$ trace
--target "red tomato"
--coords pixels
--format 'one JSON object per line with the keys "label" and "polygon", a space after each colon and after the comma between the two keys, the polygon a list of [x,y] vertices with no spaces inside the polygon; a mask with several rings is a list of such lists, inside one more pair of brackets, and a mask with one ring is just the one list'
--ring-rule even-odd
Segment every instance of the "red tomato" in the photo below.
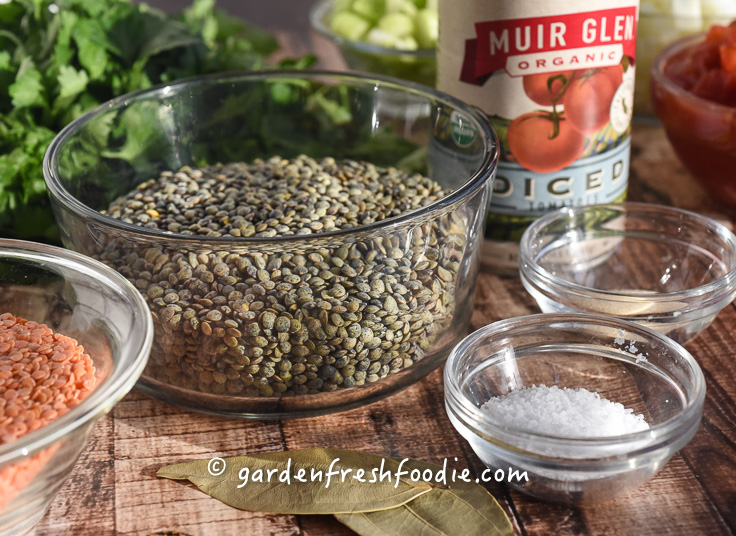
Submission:
{"label": "red tomato", "polygon": [[677,85],[687,90],[691,90],[703,74],[709,70],[713,69],[717,69],[720,61],[717,44],[704,42],[691,49],[686,49],[672,56],[667,62],[663,71],[666,77],[671,80]]}
{"label": "red tomato", "polygon": [[[563,118],[554,119],[551,115],[541,112],[532,112],[520,116],[513,120],[507,130],[507,140],[510,151],[518,163],[532,171],[542,173],[552,172],[565,168],[575,161],[583,150],[585,141],[583,135],[571,127],[568,121]],[[558,131],[555,136],[555,120],[558,125]]]}
{"label": "red tomato", "polygon": [[545,106],[552,106],[560,98],[566,82],[573,73],[572,71],[564,71],[566,72],[545,73],[523,76],[523,83],[524,90],[528,97],[536,103]]}
{"label": "red tomato", "polygon": [[710,70],[703,74],[692,89],[692,93],[704,99],[722,104],[728,106],[736,106],[736,73],[729,73],[719,70]]}
{"label": "red tomato", "polygon": [[719,43],[704,42],[687,51],[683,57],[686,64],[689,64],[692,70],[697,70],[699,75],[708,70],[720,68],[720,64]]}
{"label": "red tomato", "polygon": [[724,40],[726,35],[727,29],[725,26],[715,24],[709,28],[706,37],[706,41],[711,42],[719,42]]}
{"label": "red tomato", "polygon": [[564,98],[565,116],[572,127],[582,133],[593,133],[604,127],[610,121],[610,108],[614,95],[620,84],[619,73],[622,67],[614,66],[601,69],[592,69],[577,71],[572,82],[566,91]]}
{"label": "red tomato", "polygon": [[736,106],[736,27],[733,23],[726,27],[716,25],[710,29],[704,41],[680,51],[669,58],[663,70],[664,75],[674,83],[697,96],[707,100],[728,106]]}
{"label": "red tomato", "polygon": [[722,67],[724,71],[728,73],[732,73],[736,72],[736,46],[725,44],[721,44],[719,47],[720,62]]}

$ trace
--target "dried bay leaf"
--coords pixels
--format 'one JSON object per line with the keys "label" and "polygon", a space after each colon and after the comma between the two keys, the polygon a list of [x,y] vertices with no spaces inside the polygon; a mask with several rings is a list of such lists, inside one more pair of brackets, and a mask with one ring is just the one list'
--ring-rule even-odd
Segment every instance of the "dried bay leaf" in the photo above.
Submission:
{"label": "dried bay leaf", "polygon": [[[213,467],[207,459],[162,467],[157,473],[159,477],[190,481],[207,494],[231,506],[245,510],[289,514],[325,514],[367,512],[395,508],[433,490],[436,486],[423,481],[414,482],[405,477],[397,481],[370,482],[375,471],[390,471],[395,474],[400,462],[377,455],[338,449],[304,449],[224,458],[224,470],[215,476],[209,472],[212,467],[218,473],[222,466]],[[327,471],[345,471],[345,477],[333,476],[327,487]],[[322,481],[312,479],[312,472],[322,471]],[[306,471],[302,482],[295,478],[301,468]],[[362,468],[364,483],[355,478]],[[247,483],[238,488],[244,481],[246,469],[248,473]],[[253,481],[260,473],[262,482]],[[290,485],[286,480],[286,475],[291,475]]]}
{"label": "dried bay leaf", "polygon": [[[437,488],[397,508],[381,511],[346,514],[342,513],[334,515],[338,520],[362,536],[427,536],[431,535],[494,536],[506,536],[513,535],[513,528],[504,510],[484,487],[474,482],[450,482],[448,474],[447,486]],[[410,471],[416,469],[423,471],[429,468],[435,476],[443,466],[411,460],[403,466]],[[444,483],[434,482],[439,485]]]}

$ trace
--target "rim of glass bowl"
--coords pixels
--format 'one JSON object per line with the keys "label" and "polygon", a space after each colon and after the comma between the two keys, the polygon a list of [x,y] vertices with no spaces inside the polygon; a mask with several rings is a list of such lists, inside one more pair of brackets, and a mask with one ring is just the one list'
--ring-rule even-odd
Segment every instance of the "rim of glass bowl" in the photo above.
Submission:
{"label": "rim of glass bowl", "polygon": [[728,115],[732,115],[736,112],[735,108],[724,105],[699,97],[679,86],[665,76],[664,69],[667,63],[673,55],[681,51],[699,44],[704,41],[706,35],[704,32],[692,35],[688,35],[673,42],[660,51],[655,57],[652,64],[651,73],[652,81],[657,85],[663,88],[669,93],[675,94],[680,98],[691,102],[700,108],[705,109],[712,113]]}
{"label": "rim of glass bowl", "polygon": [[[426,86],[392,77],[343,71],[284,69],[243,72],[218,73],[187,78],[171,83],[166,83],[123,95],[102,104],[71,122],[53,139],[44,156],[43,171],[48,190],[69,209],[88,220],[135,235],[181,243],[212,244],[251,244],[306,243],[395,227],[403,223],[417,220],[458,205],[485,185],[494,173],[499,156],[498,138],[489,121],[480,111],[455,98]],[[483,160],[476,170],[458,187],[443,197],[424,207],[366,225],[328,232],[307,235],[264,237],[238,237],[228,236],[212,237],[193,235],[150,229],[125,222],[100,213],[84,204],[66,190],[59,180],[57,162],[60,150],[70,136],[99,114],[115,108],[119,109],[127,107],[136,102],[157,97],[195,85],[214,85],[225,82],[233,83],[242,80],[261,80],[274,78],[300,78],[312,80],[328,79],[336,82],[347,81],[369,83],[402,91],[450,106],[469,118],[481,138],[484,149]]]}
{"label": "rim of glass bowl", "polygon": [[332,10],[333,4],[333,0],[321,0],[313,5],[309,12],[309,18],[312,28],[322,35],[338,45],[352,48],[360,52],[388,56],[412,56],[418,58],[434,58],[436,54],[436,49],[428,49],[404,50],[384,47],[365,42],[346,39],[332,32],[324,22]]}
{"label": "rim of glass bowl", "polygon": [[[687,306],[679,311],[692,309],[691,299],[707,295],[715,295],[719,300],[723,292],[736,293],[736,235],[722,224],[710,218],[691,211],[663,205],[635,202],[625,202],[617,204],[592,205],[570,208],[563,208],[547,214],[534,221],[523,234],[520,243],[520,270],[522,277],[528,279],[531,284],[536,285],[544,284],[549,291],[559,298],[560,292],[609,301],[619,301],[631,304],[639,302],[651,302],[662,303],[687,300]],[[530,252],[531,246],[537,230],[548,225],[559,218],[570,218],[590,209],[617,210],[623,212],[647,212],[683,215],[697,220],[699,224],[712,230],[731,246],[732,252],[731,258],[726,260],[730,268],[727,273],[716,280],[693,288],[673,292],[650,294],[642,296],[624,292],[608,291],[580,285],[554,275],[540,266]],[[705,308],[699,301],[697,309]],[[675,311],[670,311],[664,316],[669,316]]]}
{"label": "rim of glass bowl", "polygon": [[132,388],[144,369],[153,340],[153,324],[149,309],[140,293],[120,274],[101,263],[81,254],[57,247],[17,240],[0,239],[0,257],[22,259],[36,264],[40,263],[66,267],[81,274],[95,279],[133,302],[139,316],[143,321],[139,344],[126,354],[133,357],[115,364],[110,373],[82,402],[67,413],[48,424],[9,443],[0,446],[0,465],[48,446],[64,438],[89,421],[108,411]]}
{"label": "rim of glass bowl", "polygon": [[[684,428],[691,426],[693,418],[700,412],[705,398],[705,379],[699,364],[684,347],[660,333],[635,323],[607,316],[584,313],[549,313],[522,316],[503,320],[484,326],[464,338],[451,352],[444,366],[445,401],[458,418],[475,433],[481,432],[492,436],[495,430],[522,440],[533,440],[560,447],[575,447],[588,446],[601,449],[629,443],[644,446],[631,452],[656,450],[662,443],[675,436]],[[456,369],[460,360],[471,346],[481,339],[495,337],[528,325],[547,326],[560,323],[572,323],[594,326],[603,326],[637,333],[649,339],[655,339],[670,348],[685,360],[694,377],[695,392],[684,408],[676,415],[643,431],[608,437],[576,438],[534,432],[524,428],[497,423],[484,413],[463,394]],[[551,456],[520,449],[519,454],[547,459]],[[572,458],[576,462],[587,462],[587,458],[580,459]],[[656,437],[655,441],[640,442],[651,438]]]}

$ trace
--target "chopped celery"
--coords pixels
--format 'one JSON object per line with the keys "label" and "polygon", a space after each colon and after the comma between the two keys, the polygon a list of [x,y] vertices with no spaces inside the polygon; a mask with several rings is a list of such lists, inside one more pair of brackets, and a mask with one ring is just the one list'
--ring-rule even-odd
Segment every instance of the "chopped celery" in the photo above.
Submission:
{"label": "chopped celery", "polygon": [[363,41],[386,48],[395,48],[405,50],[432,49],[436,47],[438,32],[437,0],[333,0],[333,8],[328,27],[336,34],[351,41]]}
{"label": "chopped celery", "polygon": [[357,41],[363,39],[370,27],[370,23],[364,19],[357,15],[348,11],[342,11],[332,15],[330,22],[331,29],[338,35],[348,40]]}
{"label": "chopped celery", "polygon": [[410,36],[414,33],[414,23],[410,17],[401,13],[390,13],[383,16],[379,21],[378,28],[399,38]]}
{"label": "chopped celery", "polygon": [[438,37],[438,17],[437,12],[434,12],[427,9],[424,9],[419,11],[415,20],[416,31],[415,33],[418,44],[421,48],[434,48],[436,45]]}
{"label": "chopped celery", "polygon": [[333,0],[332,9],[333,13],[336,13],[342,11],[350,10],[351,5],[353,0]]}
{"label": "chopped celery", "polygon": [[386,13],[403,13],[413,18],[417,13],[417,8],[412,0],[386,0]]}
{"label": "chopped celery", "polygon": [[385,11],[385,0],[353,0],[351,7],[351,10],[355,13],[371,21],[377,21],[382,16]]}
{"label": "chopped celery", "polygon": [[400,39],[397,48],[403,50],[416,50],[419,48],[416,40],[412,36],[408,36]]}
{"label": "chopped celery", "polygon": [[384,31],[379,28],[374,28],[367,33],[366,42],[382,47],[408,51],[417,50],[418,46],[417,42],[412,36],[400,37]]}
{"label": "chopped celery", "polygon": [[374,28],[368,32],[365,39],[367,43],[386,48],[398,48],[399,42],[399,38],[392,34],[378,28]]}

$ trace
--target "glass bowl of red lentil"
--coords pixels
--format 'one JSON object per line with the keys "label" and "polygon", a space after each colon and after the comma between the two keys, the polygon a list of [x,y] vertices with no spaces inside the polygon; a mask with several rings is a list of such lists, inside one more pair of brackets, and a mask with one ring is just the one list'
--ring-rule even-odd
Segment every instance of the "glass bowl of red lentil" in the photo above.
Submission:
{"label": "glass bowl of red lentil", "polygon": [[119,274],[95,260],[61,248],[21,241],[0,239],[0,535],[25,533],[39,521],[70,474],[98,419],[109,410],[131,389],[143,370],[151,347],[153,326],[146,304],[133,286]]}
{"label": "glass bowl of red lentil", "polygon": [[121,97],[85,115],[62,131],[47,151],[44,172],[65,245],[100,260],[126,276],[142,292],[152,312],[156,331],[150,362],[137,386],[149,395],[193,410],[246,418],[293,418],[344,410],[375,401],[412,384],[442,364],[454,344],[467,332],[479,265],[480,231],[498,156],[497,140],[485,116],[458,100],[417,83],[359,73],[285,70],[269,72],[221,74],[182,81]]}

